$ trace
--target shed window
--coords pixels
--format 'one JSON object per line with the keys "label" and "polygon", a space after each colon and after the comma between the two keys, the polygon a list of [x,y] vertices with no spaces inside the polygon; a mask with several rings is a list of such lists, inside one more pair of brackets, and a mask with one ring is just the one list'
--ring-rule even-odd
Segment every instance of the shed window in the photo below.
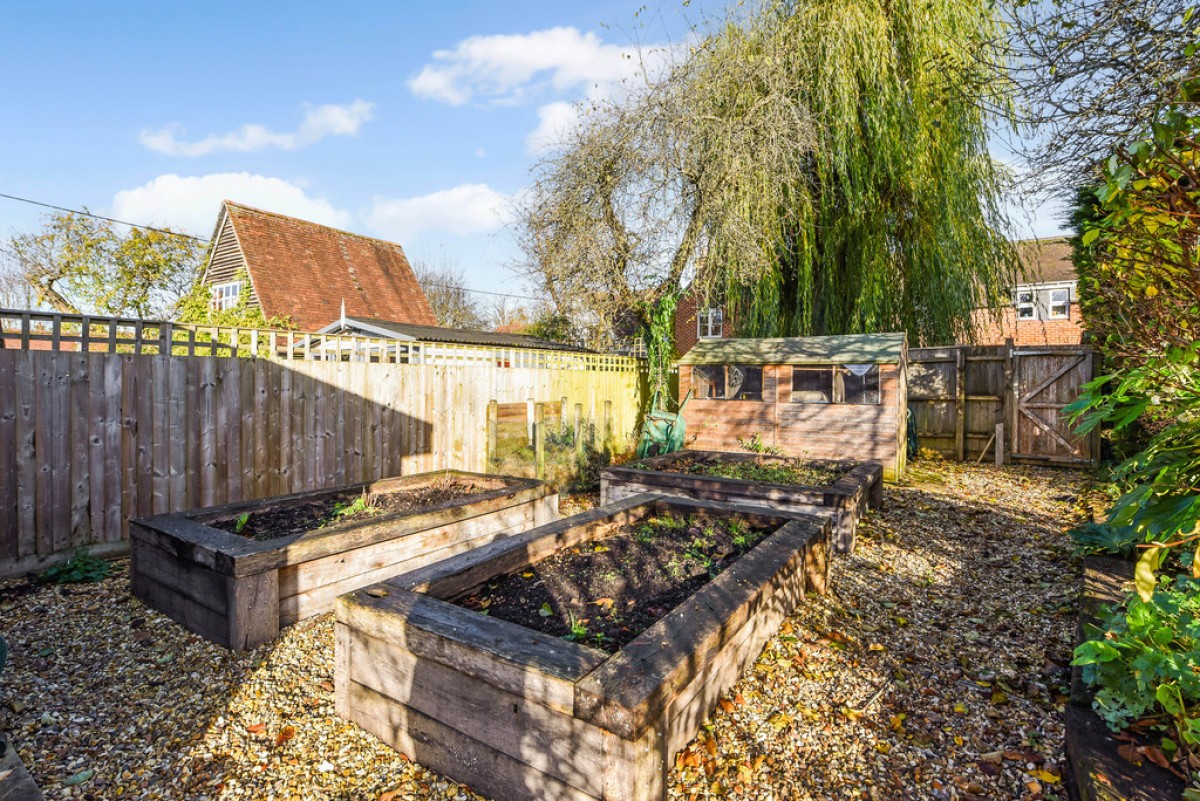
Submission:
{"label": "shed window", "polygon": [[879,383],[879,369],[877,364],[849,364],[839,369],[842,381],[844,403],[862,405],[876,405],[880,403]]}
{"label": "shed window", "polygon": [[697,314],[697,335],[698,339],[713,338],[720,338],[723,334],[723,312],[721,308],[715,307],[701,310]]}
{"label": "shed window", "polygon": [[692,387],[696,399],[720,399],[761,401],[763,397],[763,366],[737,365],[695,365],[692,371]]}
{"label": "shed window", "polygon": [[827,404],[877,405],[881,402],[879,386],[879,366],[874,364],[850,364],[807,367],[793,367],[791,402],[796,403]]}
{"label": "shed window", "polygon": [[829,367],[811,368],[804,368],[794,367],[792,375],[792,402],[807,403],[833,403],[833,372]]}

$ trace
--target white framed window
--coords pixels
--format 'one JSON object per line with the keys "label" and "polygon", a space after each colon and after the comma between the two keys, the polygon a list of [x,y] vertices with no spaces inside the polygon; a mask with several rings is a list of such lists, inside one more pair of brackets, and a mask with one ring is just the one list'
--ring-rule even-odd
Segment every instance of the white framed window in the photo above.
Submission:
{"label": "white framed window", "polygon": [[1036,319],[1036,293],[1031,289],[1019,289],[1016,294],[1016,300],[1017,318],[1020,320],[1029,320]]}
{"label": "white framed window", "polygon": [[212,285],[212,294],[211,309],[218,311],[225,310],[235,307],[239,299],[242,288],[242,281],[231,281]]}
{"label": "white framed window", "polygon": [[713,338],[719,338],[723,336],[723,310],[717,307],[700,310],[697,314],[697,335],[698,339]]}
{"label": "white framed window", "polygon": [[1048,315],[1049,319],[1068,319],[1070,315],[1070,290],[1065,288],[1051,290],[1049,294],[1049,311]]}

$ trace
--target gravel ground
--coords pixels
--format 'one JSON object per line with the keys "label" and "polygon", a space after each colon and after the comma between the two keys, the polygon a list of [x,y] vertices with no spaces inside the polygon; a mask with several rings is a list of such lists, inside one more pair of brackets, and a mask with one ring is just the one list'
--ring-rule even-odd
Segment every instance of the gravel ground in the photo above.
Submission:
{"label": "gravel ground", "polygon": [[[940,799],[1067,798],[1062,786],[1064,688],[1074,622],[1078,567],[1062,532],[1077,516],[1083,477],[1059,471],[923,463],[909,486],[887,488],[883,512],[871,514],[860,527],[857,553],[837,561],[834,597],[815,598],[786,623],[751,671],[730,693],[700,736],[678,756],[671,780],[671,799]],[[12,581],[0,587],[0,629],[11,644],[11,662],[0,680],[0,722],[49,799],[369,799],[373,801],[479,798],[461,786],[428,772],[333,715],[332,620],[328,615],[293,626],[275,643],[238,656],[206,643],[131,598],[124,564],[101,584],[24,589]]]}

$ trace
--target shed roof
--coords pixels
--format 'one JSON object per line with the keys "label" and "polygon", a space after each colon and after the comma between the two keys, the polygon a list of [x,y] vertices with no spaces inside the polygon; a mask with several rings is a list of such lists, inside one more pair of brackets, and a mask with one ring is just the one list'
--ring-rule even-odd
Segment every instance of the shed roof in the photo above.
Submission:
{"label": "shed roof", "polygon": [[705,339],[700,341],[680,360],[680,364],[818,364],[899,363],[906,348],[906,333],[892,333],[757,339]]}
{"label": "shed roof", "polygon": [[591,352],[586,349],[565,343],[553,342],[526,335],[410,324],[405,322],[346,316],[322,328],[320,332],[335,333],[342,329],[350,329],[370,335],[397,339],[458,344],[570,351]]}

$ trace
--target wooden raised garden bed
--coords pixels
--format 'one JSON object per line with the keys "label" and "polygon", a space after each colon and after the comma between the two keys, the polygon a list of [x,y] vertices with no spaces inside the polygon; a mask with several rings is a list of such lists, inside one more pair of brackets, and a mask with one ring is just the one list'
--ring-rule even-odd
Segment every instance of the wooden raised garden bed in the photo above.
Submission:
{"label": "wooden raised garden bed", "polygon": [[[832,543],[835,551],[845,553],[852,551],[855,531],[859,520],[869,507],[879,508],[883,497],[882,468],[878,463],[847,460],[798,460],[788,457],[726,452],[687,450],[605,469],[601,476],[601,503],[607,503],[637,494],[649,492],[695,499],[763,505],[779,510],[788,510],[829,516],[833,521]],[[757,480],[715,475],[722,472],[734,475],[757,475]],[[787,472],[788,483],[778,483],[779,476]]]}
{"label": "wooden raised garden bed", "polygon": [[133,592],[140,600],[208,639],[237,651],[275,639],[281,627],[330,610],[337,595],[557,519],[557,495],[541,481],[451,471],[441,471],[363,484],[295,494],[131,521]]}
{"label": "wooden raised garden bed", "polygon": [[[665,777],[675,753],[689,742],[723,693],[733,685],[808,591],[825,591],[829,518],[642,494],[502,540],[339,598],[336,607],[336,711],[413,759],[499,801],[528,799],[650,801],[665,798]],[[574,641],[467,608],[517,577],[550,584],[546,563],[631,553],[627,545],[657,519],[681,515],[703,536],[731,521],[756,528],[755,543],[675,607],[651,612],[657,619],[610,654],[585,637]],[[648,599],[633,591],[591,601],[597,617]],[[632,586],[641,565],[633,561],[625,570]],[[697,520],[718,520],[717,526],[691,523]],[[547,618],[561,612],[545,606]]]}

